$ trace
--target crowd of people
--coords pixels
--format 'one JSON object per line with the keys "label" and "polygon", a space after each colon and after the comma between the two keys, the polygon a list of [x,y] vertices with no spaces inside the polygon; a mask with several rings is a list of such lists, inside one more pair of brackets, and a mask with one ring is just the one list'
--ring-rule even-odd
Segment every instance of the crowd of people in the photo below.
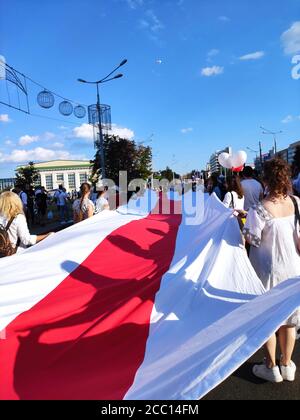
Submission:
{"label": "crowd of people", "polygon": [[[300,277],[300,173],[292,181],[290,166],[280,158],[274,158],[264,164],[263,178],[259,178],[251,167],[245,167],[241,174],[232,174],[228,177],[213,175],[206,182],[206,193],[217,195],[227,208],[231,208],[238,220],[246,242],[245,246],[254,269],[267,291],[290,278]],[[5,192],[0,195],[0,256],[9,256],[41,241],[49,235],[30,235],[26,219],[34,218],[36,206],[38,218],[42,221],[46,215],[48,195],[43,187],[38,187],[28,195],[18,186],[13,191]],[[258,377],[273,382],[291,381],[295,379],[296,367],[292,359],[296,338],[296,328],[300,328],[300,309],[298,309],[270,339],[265,345],[266,359],[262,365],[255,365],[252,372]],[[78,223],[105,210],[109,210],[108,193],[107,187],[97,192],[93,192],[90,184],[86,182],[81,185],[79,194],[75,199],[72,206],[74,223]],[[69,216],[67,206],[70,198],[61,184],[52,199],[56,203],[62,224]],[[279,367],[276,360],[277,340],[280,346],[281,354]]]}
{"label": "crowd of people", "polygon": [[[29,224],[31,228],[35,221],[44,226],[46,220],[49,216],[48,210],[52,205],[56,205],[60,223],[65,225],[68,221],[72,223],[77,223],[83,220],[110,208],[107,197],[108,191],[107,187],[100,191],[93,193],[89,183],[83,183],[78,194],[72,197],[68,194],[61,184],[56,192],[50,196],[46,191],[44,187],[37,187],[25,191],[20,185],[15,186],[12,191],[7,191],[0,194],[0,258],[18,253],[44,239],[54,232],[41,235],[32,235],[29,231]],[[73,216],[70,221],[69,210],[72,205]]]}

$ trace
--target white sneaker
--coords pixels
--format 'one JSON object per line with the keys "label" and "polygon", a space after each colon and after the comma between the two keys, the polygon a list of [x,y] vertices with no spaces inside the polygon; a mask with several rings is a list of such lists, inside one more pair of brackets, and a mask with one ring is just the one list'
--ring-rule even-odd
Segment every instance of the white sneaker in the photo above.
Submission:
{"label": "white sneaker", "polygon": [[292,360],[289,365],[290,366],[285,366],[281,365],[280,368],[283,379],[284,380],[292,382],[295,380],[296,368],[296,366],[294,362]]}
{"label": "white sneaker", "polygon": [[281,374],[278,366],[276,366],[272,368],[269,368],[264,364],[260,365],[254,365],[252,371],[255,376],[270,382],[277,383],[283,382],[283,378]]}

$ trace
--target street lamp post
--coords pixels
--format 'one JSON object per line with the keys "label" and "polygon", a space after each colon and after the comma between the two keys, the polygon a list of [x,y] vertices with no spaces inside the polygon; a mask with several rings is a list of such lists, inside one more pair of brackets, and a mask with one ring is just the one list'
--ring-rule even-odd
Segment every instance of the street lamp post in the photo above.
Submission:
{"label": "street lamp post", "polygon": [[282,133],[282,131],[274,132],[271,131],[261,126],[260,128],[264,131],[261,133],[267,135],[271,135],[273,136],[274,146],[274,151],[275,157],[277,154],[277,137],[276,137],[277,135]]}
{"label": "street lamp post", "polygon": [[256,154],[255,165],[256,169],[257,167],[258,155],[259,153],[260,165],[262,170],[263,163],[262,160],[262,149],[261,142],[259,142],[259,151],[253,149],[249,147],[247,147],[247,151],[248,150],[251,152]]}
{"label": "street lamp post", "polygon": [[100,159],[99,166],[101,169],[101,175],[103,180],[106,176],[105,166],[104,143],[103,132],[102,128],[101,107],[99,89],[99,85],[106,82],[123,77],[123,74],[118,74],[110,78],[110,77],[114,72],[127,63],[127,59],[124,59],[116,68],[105,77],[100,80],[96,81],[87,81],[81,78],[77,79],[80,83],[92,84],[96,85],[97,91],[97,103],[96,105],[98,121],[99,139],[99,143],[97,143],[97,147],[99,154]]}

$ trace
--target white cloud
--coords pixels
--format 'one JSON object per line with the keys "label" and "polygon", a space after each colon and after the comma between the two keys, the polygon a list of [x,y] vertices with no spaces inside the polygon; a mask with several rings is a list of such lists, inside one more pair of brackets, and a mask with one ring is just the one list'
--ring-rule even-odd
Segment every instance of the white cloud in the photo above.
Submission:
{"label": "white cloud", "polygon": [[238,58],[243,61],[252,60],[257,60],[265,56],[265,52],[263,51],[258,51],[256,52],[247,54],[240,57]]}
{"label": "white cloud", "polygon": [[223,22],[229,22],[230,20],[230,18],[226,16],[219,16],[218,19]]}
{"label": "white cloud", "polygon": [[290,55],[296,54],[296,53],[300,52],[300,21],[295,21],[290,28],[281,35],[281,40],[282,44],[285,54]]}
{"label": "white cloud", "polygon": [[143,6],[144,2],[144,0],[126,0],[126,1],[128,5],[131,9],[135,9],[141,6]]}
{"label": "white cloud", "polygon": [[139,20],[139,25],[141,29],[143,29],[147,30],[151,39],[153,39],[157,40],[156,36],[164,27],[163,23],[161,22],[157,16],[153,11],[154,10],[147,10],[144,17],[143,18]]}
{"label": "white cloud", "polygon": [[207,56],[209,57],[213,57],[219,54],[221,52],[217,49],[212,49],[208,52]]}
{"label": "white cloud", "polygon": [[112,135],[118,136],[121,138],[123,138],[131,140],[134,138],[135,133],[131,129],[120,127],[115,124],[112,124],[112,130],[108,133]]}
{"label": "white cloud", "polygon": [[[73,134],[76,138],[80,138],[88,140],[92,140],[94,139],[93,126],[90,125],[86,123],[83,123],[82,125],[73,129]],[[133,139],[134,135],[134,131],[130,129],[125,127],[121,127],[115,124],[112,124],[112,129],[113,130],[109,131],[109,134],[117,136],[128,139]]]}
{"label": "white cloud", "polygon": [[0,162],[5,162],[20,163],[32,161],[44,161],[58,159],[71,159],[73,158],[69,152],[65,151],[55,151],[50,149],[46,149],[41,147],[36,148],[31,150],[25,150],[17,149],[13,150],[10,154],[0,154]]}
{"label": "white cloud", "polygon": [[155,33],[159,31],[164,28],[164,26],[157,16],[152,10],[148,10],[146,13],[147,17],[149,18],[150,26],[151,31]]}
{"label": "white cloud", "polygon": [[206,61],[208,62],[212,62],[214,57],[215,57],[221,52],[217,49],[212,49],[207,53],[207,57]]}
{"label": "white cloud", "polygon": [[183,134],[186,134],[193,131],[193,128],[189,127],[190,128],[185,128],[181,129],[181,133]]}
{"label": "white cloud", "polygon": [[11,122],[11,120],[8,115],[9,114],[0,114],[0,122],[7,123]]}
{"label": "white cloud", "polygon": [[140,19],[139,24],[142,29],[144,28],[146,28],[144,29],[149,28],[150,24],[149,22],[144,19]]}
{"label": "white cloud", "polygon": [[23,145],[22,146],[35,142],[37,142],[39,140],[39,136],[32,136],[28,135],[24,135],[19,138],[19,145]]}
{"label": "white cloud", "polygon": [[83,123],[81,126],[77,127],[74,128],[72,132],[74,136],[74,137],[79,138],[90,140],[93,140],[94,138],[94,134],[93,126],[87,123]]}
{"label": "white cloud", "polygon": [[287,124],[295,121],[300,120],[300,115],[298,116],[288,115],[288,116],[284,118],[281,122],[284,124]]}
{"label": "white cloud", "polygon": [[202,69],[201,72],[202,76],[209,77],[222,74],[224,71],[224,67],[217,66],[213,66],[211,67],[207,67]]}
{"label": "white cloud", "polygon": [[46,132],[42,135],[43,139],[44,140],[48,141],[53,139],[57,136],[54,133],[50,132]]}
{"label": "white cloud", "polygon": [[12,141],[8,139],[7,141],[6,139],[5,143],[4,141],[5,145],[9,146],[13,145],[13,142]]}
{"label": "white cloud", "polygon": [[64,144],[59,142],[55,142],[52,146],[55,148],[63,148],[64,146]]}

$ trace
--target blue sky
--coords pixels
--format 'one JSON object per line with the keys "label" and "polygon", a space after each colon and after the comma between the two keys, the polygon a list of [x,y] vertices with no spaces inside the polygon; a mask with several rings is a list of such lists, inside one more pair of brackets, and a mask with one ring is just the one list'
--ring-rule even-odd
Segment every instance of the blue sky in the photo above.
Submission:
{"label": "blue sky", "polygon": [[[272,138],[261,134],[260,125],[283,133],[278,138],[278,147],[283,148],[300,138],[300,108],[299,81],[292,78],[292,57],[300,51],[300,0],[174,0],[0,0],[0,53],[10,65],[62,96],[84,104],[95,103],[94,87],[75,82],[78,77],[94,80],[105,75],[125,57],[129,62],[121,69],[125,77],[102,86],[101,101],[111,105],[114,130],[119,133],[134,137],[139,141],[150,141],[153,148],[155,170],[170,165],[182,173],[194,168],[204,168],[212,152],[229,145],[238,150],[249,147],[257,151],[258,141],[262,139],[265,152],[272,147]],[[54,109],[44,110],[36,105],[37,86],[28,85],[31,112],[46,118],[25,114],[0,105],[0,177],[12,176],[17,164],[33,159],[37,161],[59,158],[91,158],[94,152],[91,134],[85,120],[61,116],[57,109],[57,99]],[[4,81],[0,79],[0,96],[5,94]]]}

